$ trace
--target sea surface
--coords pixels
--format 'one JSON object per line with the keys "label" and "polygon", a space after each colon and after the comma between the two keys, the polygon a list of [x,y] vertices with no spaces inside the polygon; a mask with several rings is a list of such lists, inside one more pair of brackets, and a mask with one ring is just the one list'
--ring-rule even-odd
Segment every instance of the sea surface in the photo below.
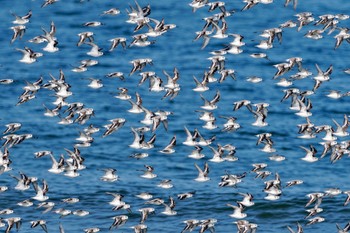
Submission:
{"label": "sea surface", "polygon": [[[211,65],[210,52],[223,48],[233,40],[232,36],[222,39],[211,38],[208,45],[201,49],[203,39],[193,40],[205,24],[204,18],[220,12],[219,8],[209,13],[209,5],[193,12],[188,1],[181,0],[153,1],[139,0],[141,8],[150,3],[151,13],[148,17],[177,26],[158,37],[148,39],[155,42],[147,47],[129,46],[135,34],[147,32],[147,26],[134,33],[135,24],[127,23],[130,6],[136,7],[134,0],[120,1],[94,0],[86,1],[62,0],[42,8],[43,1],[34,0],[1,1],[0,79],[14,79],[13,83],[0,86],[0,131],[4,131],[9,123],[17,122],[23,125],[15,134],[33,134],[31,138],[9,148],[12,170],[0,174],[0,185],[9,187],[7,191],[0,193],[0,209],[11,208],[13,213],[0,218],[21,217],[22,225],[19,232],[44,232],[40,227],[31,229],[30,221],[44,219],[49,232],[59,232],[60,223],[67,232],[81,232],[90,227],[99,227],[102,232],[108,232],[115,215],[128,215],[128,221],[113,232],[133,232],[132,227],[139,224],[141,217],[139,208],[154,207],[155,211],[145,222],[149,232],[162,233],[181,232],[187,219],[216,219],[215,232],[237,232],[236,219],[229,216],[234,210],[226,204],[234,205],[244,197],[238,193],[252,193],[256,205],[245,208],[246,220],[258,224],[257,232],[275,233],[288,232],[287,225],[296,230],[297,221],[304,227],[304,232],[337,232],[336,223],[343,227],[350,221],[350,206],[343,206],[347,195],[342,193],[333,197],[326,196],[321,203],[323,222],[309,225],[306,210],[307,194],[337,188],[343,191],[350,190],[348,155],[331,164],[330,153],[312,164],[301,160],[305,152],[300,146],[317,148],[316,158],[322,154],[324,132],[318,133],[314,139],[298,139],[298,124],[306,123],[305,119],[289,109],[291,98],[281,102],[286,88],[275,85],[280,78],[287,78],[299,71],[296,67],[281,77],[273,79],[277,70],[273,65],[285,62],[290,57],[301,57],[303,67],[314,74],[302,80],[295,80],[292,87],[301,91],[312,90],[317,72],[316,63],[324,72],[331,64],[334,68],[330,79],[308,97],[312,103],[310,120],[315,126],[330,125],[335,128],[333,119],[341,124],[350,109],[349,96],[334,100],[326,96],[330,90],[349,91],[350,75],[343,71],[349,67],[350,44],[345,41],[335,50],[337,29],[329,35],[324,31],[322,39],[315,40],[304,37],[309,30],[322,29],[323,25],[313,25],[322,14],[349,14],[350,0],[325,1],[300,0],[295,11],[291,3],[285,8],[283,0],[275,1],[271,4],[259,4],[246,11],[241,11],[245,4],[241,1],[225,1],[226,10],[235,12],[225,19],[228,26],[227,33],[243,34],[242,54],[225,54],[225,68],[236,70],[236,80],[229,77],[222,83],[208,83],[209,90],[203,93],[192,91],[195,87],[194,76],[200,80]],[[18,105],[19,98],[28,82],[34,82],[43,76],[43,84],[48,83],[51,75],[57,78],[61,68],[73,94],[66,99],[67,103],[82,102],[86,108],[94,109],[94,114],[86,123],[58,124],[60,117],[67,117],[64,105],[58,117],[44,116],[44,105],[51,109],[56,98],[53,91],[41,87],[32,100]],[[146,150],[129,148],[134,138],[131,129],[143,126],[144,113],[136,114],[127,111],[132,107],[129,102],[115,98],[120,87],[127,88],[134,101],[136,92],[142,97],[142,106],[151,111],[170,111],[167,131],[162,124],[155,130],[156,140],[152,149]],[[48,172],[52,164],[49,155],[36,159],[33,153],[49,149],[57,159],[62,155],[68,160],[66,149],[73,150],[80,132],[91,124],[101,130],[91,136],[95,138],[89,147],[79,147],[86,169],[78,171],[80,175],[74,178]],[[175,98],[162,98],[166,92],[149,92],[149,80],[139,86],[139,70],[129,76],[132,67],[131,60],[151,57],[154,65],[146,65],[142,71],[154,71],[167,84],[163,70],[172,75],[176,66],[180,75],[178,82],[181,89]],[[183,144],[186,138],[185,127],[192,131],[198,129],[204,138],[216,137],[211,146],[231,144],[236,147],[237,161],[217,163],[209,161],[214,152],[207,146],[203,147],[204,158],[197,160],[187,157],[194,148]],[[28,191],[15,190],[17,181],[13,177],[21,173],[37,178],[40,187],[43,179],[49,184],[48,199],[56,204],[52,211],[43,213],[35,199],[32,207],[19,207],[17,203],[36,195],[32,185]],[[254,47],[264,38],[259,36],[265,29],[274,28],[289,20],[297,22],[296,13],[311,12],[316,21],[301,28],[284,28],[281,42],[274,40],[272,49],[264,50]],[[245,99],[254,103],[268,103],[267,127],[253,127],[254,115],[244,107],[233,112],[233,103]],[[222,94],[216,109],[212,111],[218,127],[213,130],[203,129],[204,122],[199,119],[204,102],[201,96],[210,101],[218,90]],[[42,50],[46,43],[40,44],[28,43],[31,38],[43,34],[42,28],[49,31],[51,21],[55,24],[59,51],[51,53]],[[151,206],[135,195],[148,191],[155,198],[163,198],[167,204],[169,196],[175,198],[177,215],[169,216],[162,214],[164,206]],[[11,43],[14,14],[24,16],[30,9],[33,14],[23,36]],[[79,38],[77,34],[86,31],[94,32],[94,41],[104,52],[103,56],[94,58],[86,54],[90,49],[88,44],[77,45]],[[265,200],[264,182],[275,179],[276,172],[281,178],[282,193],[278,201]],[[124,210],[113,211],[109,203],[114,198],[106,192],[124,194],[123,200],[130,205],[131,213]],[[23,54],[17,50],[26,47],[43,54],[35,63],[27,64],[19,62]],[[257,145],[257,134],[270,133],[276,153],[261,152],[263,144]],[[219,187],[221,176],[228,174],[247,174],[235,187]],[[101,137],[113,118],[123,118],[127,121],[121,128],[105,137]],[[259,178],[251,171],[254,163],[266,163],[271,175],[264,179]],[[89,215],[83,217],[72,215],[61,217],[53,211],[60,208],[89,211]],[[219,116],[236,117],[241,128],[233,132],[222,131],[226,120]],[[98,64],[81,73],[71,71],[84,59],[97,59]],[[203,168],[206,161],[209,166],[209,182],[194,181],[198,174],[195,164]],[[116,168],[119,179],[114,182],[105,182],[100,179],[106,168]],[[111,38],[124,36],[127,40],[127,48],[118,47],[110,52]],[[169,154],[160,153],[175,134],[176,140],[175,153]],[[152,179],[141,178],[146,165],[152,165],[157,178]],[[100,79],[104,86],[97,90],[89,87],[89,78]],[[171,179],[174,188],[164,189],[157,186],[161,180]],[[177,194],[195,191],[194,197],[184,200],[177,200]],[[124,72],[124,80],[105,77],[109,72]],[[119,15],[100,15],[113,6],[121,11]],[[62,198],[79,197],[80,202],[73,204],[62,203]],[[268,55],[268,59],[254,59],[249,54],[263,52]],[[141,152],[149,153],[149,157],[138,160],[129,156]],[[269,160],[272,154],[284,155],[286,159],[280,162]],[[286,188],[286,181],[301,179],[302,184]],[[252,83],[245,80],[252,75],[262,78],[261,83]],[[89,21],[100,21],[103,25],[96,27],[82,26]],[[338,23],[339,27],[349,27],[349,19]],[[349,136],[337,138],[337,142],[349,140]],[[154,134],[150,131],[145,133],[146,141]]]}

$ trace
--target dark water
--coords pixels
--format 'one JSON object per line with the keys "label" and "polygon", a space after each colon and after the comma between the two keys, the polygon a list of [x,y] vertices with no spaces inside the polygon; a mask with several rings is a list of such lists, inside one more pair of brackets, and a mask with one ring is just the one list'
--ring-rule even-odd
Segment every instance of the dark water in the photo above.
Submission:
{"label": "dark water", "polygon": [[[299,160],[306,154],[299,146],[313,145],[318,149],[317,158],[321,154],[323,133],[318,134],[316,138],[308,140],[298,138],[298,124],[305,123],[305,119],[297,116],[289,108],[290,100],[280,102],[285,88],[277,86],[272,78],[276,71],[273,65],[282,62],[291,57],[303,57],[302,65],[314,74],[306,79],[294,82],[293,86],[302,90],[311,90],[314,83],[313,76],[317,74],[316,63],[325,71],[332,63],[333,71],[330,81],[323,84],[310,99],[313,105],[311,120],[315,125],[334,125],[332,118],[342,123],[343,115],[349,112],[348,96],[336,100],[325,97],[329,90],[348,91],[349,76],[342,71],[350,66],[347,57],[350,51],[350,43],[344,42],[338,49],[334,50],[336,31],[320,40],[314,40],[303,37],[308,30],[323,28],[312,24],[303,27],[299,32],[294,28],[284,28],[282,43],[274,42],[274,48],[264,51],[254,46],[263,38],[258,36],[265,29],[277,27],[288,20],[297,21],[295,14],[308,11],[313,13],[316,21],[320,15],[348,13],[350,2],[345,0],[332,1],[300,0],[296,10],[291,6],[283,7],[284,1],[277,1],[269,5],[259,4],[248,11],[240,12],[245,3],[238,1],[226,1],[226,9],[237,11],[231,16],[226,18],[229,32],[244,35],[243,53],[236,55],[227,54],[225,66],[236,70],[236,80],[228,78],[222,83],[210,83],[208,91],[201,94],[210,100],[219,89],[222,94],[217,109],[213,111],[218,129],[205,130],[197,112],[203,104],[200,94],[192,90],[195,86],[193,75],[200,79],[211,63],[207,58],[211,56],[209,52],[223,48],[233,38],[219,39],[212,38],[206,48],[201,50],[202,40],[193,41],[196,31],[200,31],[204,24],[204,18],[220,11],[208,12],[206,6],[193,13],[188,1],[139,1],[141,7],[150,3],[152,10],[150,17],[158,20],[165,19],[165,23],[176,24],[176,28],[154,39],[156,43],[147,47],[116,48],[113,52],[108,52],[110,44],[109,39],[120,36],[127,38],[127,45],[131,42],[135,25],[126,23],[129,4],[135,5],[134,1],[61,1],[41,9],[42,1],[2,1],[1,13],[2,25],[0,68],[2,79],[9,78],[15,80],[11,85],[0,85],[0,123],[5,131],[5,124],[18,121],[23,125],[17,134],[31,133],[33,137],[9,149],[12,170],[0,175],[0,185],[10,188],[1,194],[0,209],[13,208],[14,214],[0,216],[4,218],[20,216],[23,222],[21,232],[41,232],[41,228],[30,229],[30,220],[46,219],[49,232],[58,232],[59,222],[69,232],[80,232],[89,227],[100,227],[102,232],[107,232],[115,215],[126,214],[130,218],[118,232],[132,232],[131,227],[140,223],[139,209],[150,205],[135,196],[141,192],[150,192],[155,197],[167,199],[183,192],[196,191],[194,198],[176,202],[177,216],[162,215],[163,206],[155,206],[156,212],[147,219],[148,232],[181,232],[184,226],[183,220],[217,218],[216,232],[236,232],[235,219],[231,218],[232,208],[226,205],[243,199],[238,193],[250,193],[254,195],[255,206],[245,208],[246,220],[258,224],[258,232],[288,232],[286,225],[296,228],[296,222],[307,224],[305,206],[308,200],[306,194],[313,192],[323,192],[329,188],[338,188],[343,191],[350,190],[348,170],[349,160],[347,155],[335,163],[330,163],[328,156],[314,163],[309,163]],[[74,95],[67,98],[67,103],[82,102],[86,107],[94,109],[95,115],[85,124],[60,125],[58,117],[45,117],[43,104],[53,109],[55,98],[50,90],[40,89],[32,101],[16,106],[26,82],[33,82],[42,76],[46,84],[50,79],[49,73],[58,78],[59,68],[63,71]],[[144,114],[133,114],[126,111],[131,107],[128,102],[114,98],[118,87],[128,88],[133,100],[136,92],[142,97],[144,107],[152,111],[162,110],[174,112],[168,118],[170,124],[167,132],[161,125],[156,132],[157,138],[153,149],[145,151],[149,154],[148,158],[138,160],[128,157],[134,153],[143,151],[128,147],[133,139],[130,127],[140,127]],[[202,152],[207,156],[199,161],[186,157],[194,149],[182,144],[186,137],[184,126],[191,130],[197,128],[205,138],[217,135],[212,146],[230,144],[236,147],[237,162],[209,163],[211,181],[200,183],[193,180],[197,177],[196,162],[201,168],[212,155],[211,150],[206,146]],[[80,131],[90,124],[99,127],[100,131],[93,135],[94,141],[90,147],[80,148],[86,169],[79,171],[80,176],[72,178],[47,172],[51,165],[49,157],[34,159],[34,151],[51,150],[57,159],[61,153],[68,158],[65,148],[72,150]],[[42,179],[46,180],[49,186],[48,199],[56,203],[54,209],[65,208],[73,211],[79,209],[87,210],[91,213],[84,217],[72,215],[62,218],[54,212],[42,213],[42,209],[36,209],[37,201],[30,207],[21,207],[16,204],[35,195],[32,187],[26,191],[15,190],[15,181],[9,174],[18,176],[19,172]],[[174,67],[179,70],[181,91],[174,100],[162,99],[164,92],[157,93],[148,91],[148,81],[138,86],[139,78],[138,72],[128,77],[131,67],[130,61],[138,58],[153,58],[153,66],[146,66],[145,71],[153,71],[166,82],[163,70],[171,74]],[[336,224],[345,225],[350,219],[350,206],[342,206],[347,195],[341,194],[332,198],[327,196],[322,203],[324,222],[304,227],[306,232],[336,232]],[[247,98],[253,103],[265,102],[270,104],[266,127],[255,127],[251,125],[254,121],[253,114],[244,109],[232,112],[233,102]],[[302,179],[304,184],[284,189],[280,199],[275,201],[264,200],[264,181],[273,179],[276,172],[280,175],[282,183],[294,179]],[[28,40],[43,33],[41,27],[48,29],[52,20],[56,24],[59,52],[49,53],[42,50],[45,45],[29,43]],[[260,151],[261,145],[256,145],[256,134],[270,132],[277,152],[287,158],[281,162],[269,161],[269,154]],[[13,14],[25,15],[31,9],[33,13],[23,38],[11,44]],[[93,31],[95,41],[103,50],[104,56],[94,58],[86,54],[90,49],[89,45],[75,46],[79,39],[77,34],[85,31]],[[236,188],[219,187],[220,178],[227,171],[234,174],[249,173]],[[131,204],[132,214],[125,210],[113,211],[109,203],[113,198],[105,192],[123,193],[125,202]],[[25,64],[18,61],[22,55],[16,49],[27,46],[45,55],[32,64]],[[253,163],[267,163],[272,174],[265,180],[255,179],[255,174],[249,172]],[[119,117],[126,118],[125,126],[105,138],[101,136],[110,120]],[[237,132],[229,133],[220,131],[226,121],[218,116],[235,116],[241,127]],[[88,68],[87,72],[77,73],[71,71],[82,59],[96,59],[100,64]],[[100,181],[104,168],[115,168],[121,180],[110,183]],[[175,134],[177,138],[176,152],[170,155],[159,153]],[[145,164],[153,166],[158,177],[151,180],[140,178]],[[93,90],[87,86],[91,77],[101,79],[105,87]],[[156,185],[163,179],[171,179],[174,187],[170,189],[161,189]],[[125,80],[105,78],[106,74],[117,71],[124,72]],[[113,7],[120,9],[121,13],[115,16],[101,16],[102,12]],[[253,59],[248,54],[266,51],[269,59]],[[62,203],[61,198],[78,197],[81,201],[73,205]],[[81,25],[89,21],[100,21],[104,24],[100,27],[88,28]],[[248,76],[257,76],[263,79],[262,83],[253,84],[246,81]],[[339,22],[339,26],[347,27],[349,20]],[[147,132],[145,138],[149,139],[153,133]],[[295,67],[288,75],[296,73]],[[338,138],[338,143],[348,138]]]}

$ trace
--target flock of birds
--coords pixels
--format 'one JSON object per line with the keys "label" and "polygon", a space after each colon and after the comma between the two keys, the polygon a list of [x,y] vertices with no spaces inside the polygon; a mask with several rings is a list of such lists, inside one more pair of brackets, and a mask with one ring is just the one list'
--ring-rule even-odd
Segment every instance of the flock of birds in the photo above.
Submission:
{"label": "flock of birds", "polygon": [[[174,112],[166,110],[155,111],[145,107],[141,96],[137,91],[133,96],[127,87],[118,87],[118,92],[114,97],[123,104],[131,106],[127,113],[142,115],[141,125],[133,124],[130,130],[133,138],[128,146],[138,152],[129,156],[141,161],[149,156],[149,149],[152,153],[175,154],[178,146],[185,146],[192,149],[188,157],[195,160],[193,168],[199,175],[192,179],[197,182],[206,182],[210,180],[210,168],[216,163],[237,162],[236,147],[231,144],[222,145],[216,136],[206,136],[206,132],[214,130],[221,134],[239,134],[241,126],[237,117],[217,114],[218,104],[222,97],[219,88],[210,100],[203,95],[215,83],[223,84],[227,78],[236,80],[237,72],[226,62],[231,55],[237,56],[242,53],[246,44],[244,35],[231,33],[230,23],[235,11],[228,10],[223,1],[193,0],[188,6],[195,13],[204,9],[213,14],[203,19],[203,27],[193,34],[193,45],[203,50],[213,41],[232,38],[231,42],[223,47],[210,52],[210,65],[201,78],[193,77],[193,91],[199,95],[204,104],[194,111],[200,113],[199,120],[203,123],[202,130],[186,125],[182,126],[187,138],[179,144],[177,135],[173,135],[163,149],[153,152],[158,131],[167,133],[172,129],[169,125],[176,121]],[[111,119],[102,127],[95,126],[88,121],[96,115],[94,109],[81,102],[70,102],[69,97],[73,95],[70,82],[61,68],[57,77],[49,73],[49,80],[42,76],[33,81],[27,81],[15,107],[20,108],[28,102],[35,101],[39,92],[47,92],[56,99],[51,103],[44,104],[42,111],[45,117],[57,118],[60,125],[83,125],[73,146],[58,157],[50,150],[38,150],[35,154],[35,159],[45,160],[48,156],[53,165],[47,171],[54,174],[62,174],[70,179],[80,176],[81,170],[90,169],[83,163],[94,158],[84,157],[84,148],[94,146],[94,136],[101,131],[101,138],[110,137],[127,123],[128,119],[121,117]],[[312,99],[322,84],[331,80],[333,65],[326,67],[315,66],[316,70],[314,74],[304,65],[302,57],[293,57],[274,65],[276,71],[273,77],[277,85],[284,88],[281,102],[290,101],[290,108],[298,117],[305,119],[305,123],[298,125],[299,138],[307,140],[315,138],[322,133],[326,134],[319,143],[324,147],[319,157],[315,145],[299,146],[306,153],[301,159],[305,162],[314,163],[327,156],[333,164],[350,155],[350,142],[338,140],[348,135],[349,120],[345,113],[342,124],[333,119],[335,127],[327,124],[315,125],[312,121]],[[62,217],[72,215],[83,217],[90,214],[87,210],[79,209],[74,211],[63,207],[55,207],[60,204],[50,201],[49,183],[42,177],[29,177],[24,170],[16,174],[11,165],[11,155],[18,145],[34,139],[35,135],[19,133],[22,125],[20,122],[8,122],[3,133],[0,157],[0,173],[2,177],[9,175],[17,182],[13,187],[1,186],[0,193],[13,189],[25,194],[33,188],[36,194],[16,204],[21,207],[27,208],[34,205],[43,210],[42,218],[30,220],[20,218],[13,209],[7,208],[0,211],[0,226],[7,232],[20,231],[21,222],[30,222],[30,228],[41,227],[44,232],[49,232],[45,218],[46,214],[55,213]],[[310,12],[304,12],[294,15],[297,17],[273,28],[266,29],[260,34],[261,40],[256,46],[261,52],[249,54],[252,59],[270,60],[265,51],[272,50],[277,43],[282,43],[282,36],[287,29],[295,28],[300,32],[304,26],[311,28],[304,36],[313,40],[318,40],[328,35],[334,34],[334,51],[350,42],[349,29],[340,25],[350,17],[344,14],[315,16]],[[140,212],[139,223],[130,227],[136,232],[147,232],[150,214],[158,214],[158,205],[164,208],[159,214],[171,216],[177,215],[181,210],[176,209],[177,203],[196,196],[196,190],[170,195],[168,199],[155,197],[150,192],[141,192],[135,196],[144,201],[144,207],[137,210],[133,209],[133,204],[123,201],[124,195],[114,190],[104,193],[113,199],[109,202],[116,214],[112,218],[108,227],[88,227],[83,230],[88,233],[97,232],[103,229],[123,231],[123,225],[127,223],[131,212]],[[166,19],[155,19],[151,16],[154,9],[149,5],[141,5],[135,0],[126,12],[115,7],[101,12],[101,16],[110,17],[126,14],[128,18],[126,22],[134,27],[131,39],[126,37],[111,38],[108,53],[118,51],[157,45],[157,38],[177,28],[175,24],[167,23]],[[23,55],[19,62],[27,65],[45,59],[46,54],[62,52],[56,34],[56,25],[52,20],[49,31],[42,26],[43,34],[26,39],[27,25],[35,14],[35,10],[29,10],[26,15],[20,16],[13,13],[13,36],[9,40],[10,46]],[[130,71],[128,75],[118,71],[105,74],[106,78],[121,79],[120,83],[128,82],[129,76],[140,76],[138,83],[139,88],[147,82],[149,92],[162,93],[161,101],[174,101],[182,95],[181,70],[174,66],[172,72],[163,70],[166,82],[152,70],[153,58],[142,57],[130,61]],[[278,172],[273,173],[267,170],[269,164],[261,162],[252,164],[251,170],[240,174],[233,174],[226,171],[217,186],[237,188],[244,179],[251,174],[264,182],[265,200],[276,201],[281,198],[284,190],[303,184],[303,180],[290,180],[283,183]],[[344,207],[350,203],[350,190],[342,190],[338,188],[331,188],[321,192],[314,192],[307,195],[309,199],[305,204],[306,216],[306,226],[320,223],[326,220],[322,215],[322,201],[338,195],[344,195]],[[91,49],[85,53],[92,58],[80,60],[80,65],[71,69],[72,72],[81,73],[99,64],[99,59],[107,52],[97,44],[97,33],[88,30],[78,33],[75,46],[83,51],[87,47]],[[232,217],[239,233],[257,232],[259,228],[259,223],[248,221],[246,209],[253,208],[256,202],[252,193],[239,193],[240,199],[225,205],[233,209]],[[268,115],[270,103],[243,99],[234,102],[232,114],[245,111],[255,119],[251,125],[262,130],[270,124]],[[273,133],[264,132],[256,135],[256,146],[264,146],[259,149],[268,154],[271,161],[283,162],[287,157],[276,153]],[[216,218],[200,219],[185,219],[181,232],[215,232],[215,225],[220,223]],[[113,167],[106,167],[100,178],[101,182],[118,182],[120,178]],[[245,0],[241,11],[247,11],[259,4],[272,4],[274,0]],[[153,166],[146,163],[140,176],[145,179],[153,179],[158,177]],[[303,79],[312,79],[314,84],[311,88],[304,90],[291,86]],[[89,78],[89,88],[99,89],[104,86],[101,79]],[[349,92],[343,93],[335,90],[328,93],[327,98],[337,99],[349,96]],[[298,230],[293,230],[294,226],[285,226],[291,232],[303,233],[304,218],[294,224]],[[103,22],[91,21],[82,24],[85,29],[103,27]],[[54,7],[64,3],[54,0],[47,0],[40,6],[44,8]],[[172,189],[172,179],[164,179],[157,186],[164,189]],[[198,162],[206,157],[202,152],[205,148],[212,152],[212,157],[200,166]],[[70,197],[60,200],[64,203],[72,205],[81,201],[77,198]],[[246,78],[253,85],[262,81],[258,75]],[[31,50],[32,44],[45,44],[41,52]],[[338,232],[350,232],[350,221],[344,228],[337,224]],[[15,80],[3,78],[0,82],[3,85],[12,85]],[[217,117],[225,120],[224,124],[217,125]],[[61,223],[58,228],[61,233],[66,231]],[[285,7],[290,7],[291,0],[285,0]],[[24,47],[17,47],[23,40],[27,40]],[[293,0],[293,8],[297,8],[298,0]],[[349,68],[344,73],[350,74]],[[275,178],[267,180],[270,175]],[[201,46],[197,40],[202,40]]]}

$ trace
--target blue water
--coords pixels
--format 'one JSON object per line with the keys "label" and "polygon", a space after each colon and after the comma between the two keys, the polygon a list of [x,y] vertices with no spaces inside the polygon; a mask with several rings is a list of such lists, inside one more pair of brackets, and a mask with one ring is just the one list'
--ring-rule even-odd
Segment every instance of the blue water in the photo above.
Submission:
{"label": "blue water", "polygon": [[[196,31],[200,31],[204,24],[204,18],[220,11],[208,12],[206,6],[193,13],[188,1],[139,1],[141,7],[150,3],[152,10],[150,17],[178,26],[159,37],[153,45],[144,48],[134,47],[123,50],[119,46],[112,52],[108,52],[110,45],[109,39],[120,36],[126,37],[128,45],[132,40],[134,25],[125,22],[128,18],[126,10],[134,1],[61,1],[41,9],[42,1],[15,0],[1,2],[2,35],[0,39],[0,63],[1,79],[9,78],[15,81],[10,85],[0,85],[0,124],[3,131],[7,123],[18,122],[23,125],[17,134],[31,133],[33,137],[9,149],[12,170],[0,175],[0,185],[9,187],[7,191],[1,193],[0,209],[11,208],[14,214],[0,216],[4,218],[19,216],[23,222],[20,232],[42,232],[41,228],[30,229],[30,220],[45,219],[50,232],[58,232],[60,222],[67,232],[80,232],[89,227],[98,227],[106,233],[113,222],[112,216],[126,214],[129,218],[125,225],[118,228],[118,232],[132,232],[131,226],[139,224],[140,216],[138,209],[149,206],[135,196],[141,192],[150,192],[153,196],[167,200],[169,196],[175,197],[177,216],[167,216],[162,213],[164,206],[154,206],[156,213],[147,219],[148,232],[182,232],[185,220],[216,218],[215,232],[236,232],[235,219],[231,218],[232,208],[226,205],[243,199],[238,193],[250,193],[254,195],[255,206],[245,208],[246,220],[258,224],[258,232],[288,232],[287,225],[296,228],[296,222],[300,222],[307,232],[336,232],[336,223],[344,226],[350,219],[350,206],[343,206],[346,194],[324,198],[321,207],[324,211],[317,215],[325,218],[324,222],[307,226],[305,206],[308,200],[306,194],[313,192],[323,192],[329,188],[338,188],[343,191],[350,190],[347,155],[335,163],[330,163],[329,155],[312,164],[300,160],[306,154],[299,146],[313,145],[318,149],[317,158],[322,152],[321,140],[325,133],[320,133],[314,140],[299,139],[297,124],[305,123],[305,119],[297,116],[289,108],[290,100],[280,102],[285,88],[277,86],[272,78],[276,70],[272,65],[283,62],[290,57],[303,57],[303,66],[315,74],[301,81],[295,81],[293,86],[302,90],[311,90],[314,83],[313,76],[317,73],[315,63],[325,70],[332,64],[333,70],[330,81],[324,83],[310,98],[313,104],[311,120],[315,125],[333,124],[332,119],[342,122],[343,116],[349,112],[348,96],[337,100],[326,97],[329,90],[348,91],[349,76],[342,71],[350,66],[347,57],[350,51],[350,43],[344,42],[338,49],[334,50],[336,31],[320,40],[314,40],[303,37],[307,31],[318,28],[311,23],[298,31],[294,28],[284,28],[282,44],[275,41],[273,49],[263,51],[255,47],[261,39],[260,35],[264,29],[277,27],[288,20],[296,20],[295,14],[308,11],[313,13],[316,21],[320,15],[348,13],[350,2],[345,0],[331,1],[300,1],[295,11],[291,5],[283,7],[284,1],[277,1],[269,5],[259,4],[248,11],[240,12],[245,3],[238,1],[226,1],[226,8],[236,12],[226,19],[229,33],[237,33],[244,36],[243,54],[235,55],[226,54],[226,68],[236,69],[236,80],[228,78],[222,83],[209,83],[209,90],[201,94],[210,100],[219,89],[222,94],[217,109],[213,111],[218,128],[214,130],[205,130],[197,112],[203,104],[200,94],[192,90],[195,86],[193,75],[200,79],[210,65],[209,52],[223,48],[233,38],[219,39],[212,38],[207,47],[201,50],[202,40],[193,41]],[[49,73],[56,77],[62,69],[74,95],[67,98],[67,103],[82,102],[86,107],[94,109],[95,115],[85,124],[60,125],[58,117],[45,117],[43,104],[52,109],[55,98],[52,91],[40,89],[32,101],[16,106],[26,82],[33,82],[42,76],[46,84],[50,79]],[[133,149],[128,146],[133,140],[131,127],[140,127],[144,114],[133,114],[126,111],[130,108],[130,103],[114,98],[118,87],[128,88],[133,100],[136,92],[142,97],[144,107],[152,111],[162,110],[174,112],[168,118],[170,124],[167,132],[161,125],[155,132],[157,136],[154,149],[145,151]],[[237,162],[209,163],[211,181],[200,183],[193,180],[197,177],[196,162],[201,168],[212,155],[211,150],[205,146],[203,153],[207,156],[199,161],[186,157],[194,149],[182,144],[186,137],[184,126],[192,131],[197,127],[205,138],[217,135],[212,146],[230,144],[236,147]],[[61,154],[68,158],[65,148],[72,150],[79,134],[89,123],[101,129],[94,136],[94,141],[90,147],[80,148],[86,169],[79,171],[80,176],[73,178],[50,173],[51,161],[49,157],[34,158],[34,153],[43,150],[51,150],[57,159]],[[39,202],[34,200],[34,205],[30,207],[21,207],[16,204],[35,195],[33,187],[26,191],[15,190],[16,181],[9,174],[18,176],[20,172],[38,178],[40,185],[43,178],[49,185],[48,197],[56,204],[54,209],[65,208],[73,211],[79,209],[87,210],[91,213],[84,217],[72,215],[61,218],[52,211],[44,214],[36,207]],[[153,71],[166,82],[163,70],[171,74],[174,67],[179,70],[181,91],[174,100],[162,99],[164,92],[157,93],[148,91],[148,81],[138,87],[140,77],[137,72],[128,77],[131,67],[130,61],[138,58],[153,58],[153,66],[146,66],[144,71]],[[253,103],[265,102],[270,104],[267,118],[268,126],[260,128],[251,125],[254,121],[253,115],[244,108],[232,112],[233,102],[247,98]],[[280,199],[275,201],[264,200],[264,181],[273,179],[276,172],[280,174],[283,185],[291,179],[302,179],[304,184],[284,189]],[[56,24],[59,52],[49,53],[42,50],[45,45],[28,43],[28,40],[43,33],[41,27],[49,30],[51,20]],[[269,161],[269,154],[260,151],[261,145],[256,145],[256,133],[271,132],[277,153],[287,158],[281,162]],[[24,36],[11,44],[13,14],[24,15],[31,9],[33,13]],[[88,45],[75,46],[79,39],[77,34],[85,31],[93,31],[95,42],[104,50],[104,56],[93,58],[86,54],[90,49]],[[226,171],[234,174],[249,173],[237,187],[219,187],[220,178]],[[113,211],[109,203],[113,198],[105,192],[123,193],[125,202],[131,205],[132,214],[125,210]],[[32,64],[20,63],[21,53],[15,50],[26,46],[45,55]],[[253,163],[267,163],[272,174],[264,180],[254,178],[255,174],[249,172]],[[117,131],[103,138],[104,126],[117,117],[126,118],[125,125]],[[220,131],[226,121],[218,116],[235,116],[241,127],[238,131],[230,133]],[[99,63],[81,74],[71,71],[82,59],[96,59]],[[121,180],[110,183],[100,181],[104,168],[115,168]],[[168,155],[159,153],[175,134],[177,138],[176,152]],[[154,166],[157,178],[149,180],[140,177],[145,164]],[[100,89],[92,89],[88,87],[90,77],[101,79],[104,87]],[[176,199],[176,194],[196,190],[194,198],[181,201]],[[105,78],[107,73],[118,71],[125,73],[125,80]],[[163,179],[171,179],[174,187],[170,189],[161,189],[156,185]],[[113,7],[120,9],[121,14],[114,16],[101,16],[102,12]],[[249,53],[266,52],[270,60],[250,58]],[[135,152],[148,152],[148,158],[138,160],[128,157]],[[94,28],[87,28],[81,25],[89,21],[101,21],[104,25]],[[81,201],[73,205],[62,203],[61,198],[78,197]],[[246,81],[247,77],[256,75],[263,79],[262,83],[253,84]],[[349,20],[339,22],[339,26],[347,27]],[[145,138],[149,139],[153,133],[147,132]],[[284,77],[297,72],[295,68]],[[339,138],[338,142],[349,138]]]}

